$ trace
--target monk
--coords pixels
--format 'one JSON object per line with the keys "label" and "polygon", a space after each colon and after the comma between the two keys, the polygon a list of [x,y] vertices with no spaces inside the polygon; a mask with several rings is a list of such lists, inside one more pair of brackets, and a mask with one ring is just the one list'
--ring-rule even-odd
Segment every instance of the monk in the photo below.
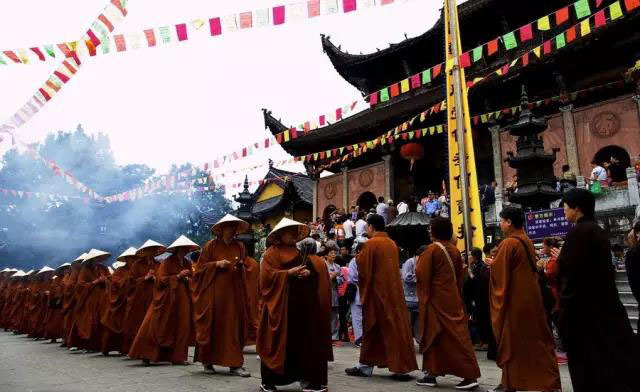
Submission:
{"label": "monk", "polygon": [[67,344],[71,347],[77,347],[88,352],[96,352],[102,349],[103,345],[103,337],[105,330],[103,326],[100,322],[100,318],[104,303],[106,283],[110,274],[106,266],[99,264],[110,256],[108,253],[94,249],[92,249],[88,254],[83,262],[78,278],[75,290],[76,301],[75,312],[75,316],[71,328]]}
{"label": "monk", "polygon": [[122,352],[127,355],[138,332],[146,313],[153,299],[153,289],[154,285],[153,278],[158,263],[153,259],[166,249],[164,245],[149,239],[137,250],[136,254],[128,264],[131,264],[126,285],[127,294],[125,315],[123,325],[123,343]]}
{"label": "monk", "polygon": [[196,348],[194,361],[202,363],[206,371],[215,372],[213,365],[229,367],[231,375],[249,377],[250,373],[243,368],[244,359],[243,352],[248,311],[244,273],[245,247],[233,237],[247,231],[249,227],[248,223],[228,214],[212,227],[212,232],[218,237],[206,243],[194,268],[193,291],[194,318],[196,337]]}
{"label": "monk", "polygon": [[268,236],[267,240],[271,245],[264,253],[260,269],[260,291],[262,304],[260,313],[257,342],[257,348],[261,361],[261,391],[266,392],[276,391],[276,385],[286,385],[296,381],[300,382],[305,392],[318,392],[327,391],[327,362],[333,360],[331,340],[331,285],[327,267],[323,260],[315,255],[315,240],[301,243],[301,252],[296,247],[296,242],[308,236],[309,230],[307,226],[284,217]]}
{"label": "monk", "polygon": [[417,365],[412,333],[404,300],[404,295],[399,267],[399,255],[398,248],[385,231],[385,222],[382,216],[373,213],[367,220],[369,237],[357,259],[359,275],[359,290],[363,313],[363,333],[360,360],[357,366],[345,370],[349,376],[370,377],[375,366],[389,369],[393,374],[391,378],[400,381],[407,381],[411,378],[406,374],[417,369]]}
{"label": "monk", "polygon": [[130,358],[142,359],[145,364],[152,362],[170,362],[175,365],[187,364],[189,346],[194,339],[191,292],[189,285],[189,280],[192,273],[190,262],[185,258],[186,254],[200,247],[183,235],[166,249],[172,254],[161,262],[154,277],[153,301],[147,312],[129,353]]}
{"label": "monk", "polygon": [[417,381],[417,385],[433,387],[437,386],[436,377],[450,374],[464,379],[455,388],[461,390],[475,389],[478,385],[477,379],[481,375],[468,330],[468,318],[465,312],[461,295],[465,272],[460,252],[450,241],[453,235],[453,227],[451,221],[437,216],[430,221],[430,233],[434,243],[428,246],[418,259],[416,273],[420,315],[420,351],[423,355],[422,369],[425,375]]}
{"label": "monk", "polygon": [[106,291],[108,298],[108,303],[103,310],[101,317],[101,322],[105,328],[109,330],[108,341],[104,343],[106,347],[110,351],[118,351],[125,356],[128,353],[123,350],[123,325],[125,316],[127,295],[126,284],[130,270],[127,260],[135,256],[136,248],[130,247],[121,254],[113,265],[114,272],[107,282]]}
{"label": "monk", "polygon": [[502,370],[501,384],[492,391],[497,392],[523,390],[548,391],[558,391],[561,387],[559,371],[555,355],[553,337],[547,321],[535,265],[535,248],[523,229],[524,217],[522,209],[508,206],[500,214],[500,227],[505,237],[501,243],[491,266],[490,279],[490,307],[493,330],[497,344],[497,364]]}
{"label": "monk", "polygon": [[11,290],[11,283],[10,276],[18,271],[11,268],[4,268],[0,273],[0,328],[5,328],[5,332],[7,330],[5,324],[4,313],[6,309],[6,305],[8,300],[8,295]]}
{"label": "monk", "polygon": [[245,346],[251,346],[256,344],[259,306],[259,274],[260,274],[258,262],[253,258],[254,254],[254,246],[252,246],[252,241],[243,241],[247,254],[244,261],[244,267],[246,287],[246,297],[248,308],[248,314],[245,331]]}
{"label": "monk", "polygon": [[30,312],[30,336],[37,340],[44,338],[45,321],[48,305],[49,295],[49,291],[54,270],[47,266],[45,266],[37,272],[34,284],[35,289],[32,293],[32,304],[33,308]]}
{"label": "monk", "polygon": [[27,272],[23,278],[23,285],[19,293],[18,303],[17,304],[16,331],[20,334],[30,334],[31,316],[30,311],[32,307],[33,300],[32,293],[34,290],[35,275],[37,271],[31,270]]}
{"label": "monk", "polygon": [[67,275],[63,279],[63,302],[62,306],[63,322],[63,341],[61,345],[63,347],[68,347],[71,351],[78,348],[68,345],[68,337],[71,331],[72,324],[75,320],[75,315],[76,301],[75,290],[78,278],[84,258],[88,255],[84,253],[72,262],[71,269]]}
{"label": "monk", "polygon": [[7,331],[15,329],[15,321],[14,317],[16,316],[16,303],[18,302],[19,294],[18,294],[23,284],[22,282],[25,272],[20,269],[10,276],[9,290],[6,297],[6,303],[3,312],[3,328]]}
{"label": "monk", "polygon": [[63,323],[62,305],[63,299],[63,277],[69,272],[71,265],[70,263],[65,263],[56,268],[54,276],[52,278],[49,290],[48,297],[47,311],[44,323],[45,323],[44,338],[49,339],[51,343],[56,343],[57,339],[62,337]]}

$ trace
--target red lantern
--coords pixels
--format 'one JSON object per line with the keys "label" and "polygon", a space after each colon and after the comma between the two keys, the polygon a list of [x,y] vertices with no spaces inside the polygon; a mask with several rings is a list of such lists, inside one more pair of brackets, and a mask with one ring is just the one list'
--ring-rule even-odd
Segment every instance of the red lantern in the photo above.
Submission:
{"label": "red lantern", "polygon": [[416,160],[423,158],[424,154],[424,148],[420,143],[411,142],[413,143],[408,143],[402,146],[400,151],[401,155],[404,159],[410,160],[411,164],[410,165],[410,169],[411,171]]}

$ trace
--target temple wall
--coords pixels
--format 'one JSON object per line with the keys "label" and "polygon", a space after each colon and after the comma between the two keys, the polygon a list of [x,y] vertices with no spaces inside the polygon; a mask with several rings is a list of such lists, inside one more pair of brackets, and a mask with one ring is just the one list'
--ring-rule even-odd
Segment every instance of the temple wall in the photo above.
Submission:
{"label": "temple wall", "polygon": [[319,217],[322,217],[324,211],[327,206],[332,205],[338,208],[342,208],[343,192],[342,173],[318,179],[317,204],[317,213]]}
{"label": "temple wall", "polygon": [[374,194],[376,198],[380,196],[384,196],[385,188],[385,173],[384,162],[383,162],[348,171],[348,194],[347,203],[349,207],[357,205],[358,198],[365,192],[370,192]]}

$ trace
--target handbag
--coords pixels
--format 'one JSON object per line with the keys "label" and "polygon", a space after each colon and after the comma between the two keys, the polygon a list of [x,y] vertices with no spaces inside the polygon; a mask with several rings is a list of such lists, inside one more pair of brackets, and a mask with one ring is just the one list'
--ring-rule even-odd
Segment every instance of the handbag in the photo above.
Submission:
{"label": "handbag", "polygon": [[595,195],[602,195],[603,193],[602,187],[600,181],[594,181],[594,182],[590,184],[589,189],[590,192]]}

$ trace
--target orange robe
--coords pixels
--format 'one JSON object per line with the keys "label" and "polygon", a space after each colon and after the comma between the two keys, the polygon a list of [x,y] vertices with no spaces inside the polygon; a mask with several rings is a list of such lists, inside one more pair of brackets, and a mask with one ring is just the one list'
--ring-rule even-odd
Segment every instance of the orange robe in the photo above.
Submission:
{"label": "orange robe", "polygon": [[103,307],[105,295],[105,283],[94,282],[101,277],[108,278],[110,274],[105,266],[98,264],[93,266],[83,265],[79,273],[75,291],[76,301],[75,314],[67,344],[70,347],[76,347],[87,350],[96,351],[101,351],[103,347],[103,339],[105,331],[103,326],[100,322],[100,318]]}
{"label": "orange robe", "polygon": [[155,362],[163,362],[182,363],[188,360],[188,349],[193,339],[193,330],[191,290],[187,279],[179,279],[177,274],[186,269],[190,270],[190,264],[181,262],[174,254],[163,261],[156,271],[152,303],[149,307],[138,333],[129,352],[130,357],[138,359],[145,359]]}
{"label": "orange robe", "polygon": [[308,256],[307,267],[312,273],[307,279],[299,279],[289,276],[287,270],[301,265],[303,261],[296,246],[276,245],[268,248],[260,265],[260,291],[262,304],[260,311],[257,341],[257,350],[260,356],[263,382],[284,385],[301,380],[305,380],[314,384],[327,385],[327,362],[333,360],[330,319],[331,315],[331,285],[326,264],[320,257]]}
{"label": "orange robe", "polygon": [[126,294],[125,285],[129,272],[128,265],[123,266],[123,267],[116,269],[107,282],[105,290],[105,301],[103,310],[100,321],[109,332],[103,336],[103,351],[119,351],[124,354],[127,354],[123,350],[123,325],[126,307]]}
{"label": "orange robe", "polygon": [[0,273],[0,328],[5,328],[4,314],[6,307],[7,299],[7,295],[9,292],[10,282],[8,278],[8,273]]}
{"label": "orange robe", "polygon": [[417,286],[419,301],[421,334],[420,345],[420,351],[423,355],[423,362],[422,369],[432,374],[440,376],[451,374],[466,379],[476,379],[480,377],[480,372],[475,354],[469,334],[467,316],[464,310],[461,294],[465,273],[460,253],[450,242],[442,243],[445,247],[452,260],[453,265],[449,262],[441,248],[435,244],[429,245],[419,258],[416,267]]}
{"label": "orange robe", "polygon": [[518,237],[524,240],[532,258],[536,254],[532,243],[521,229],[500,244],[490,272],[490,306],[493,329],[497,344],[497,364],[502,370],[502,385],[506,388],[521,390],[548,390],[559,389],[561,385],[559,372],[554,350],[553,338],[548,324],[536,273],[532,269],[525,249],[521,242],[513,237]]}
{"label": "orange robe", "polygon": [[157,265],[152,256],[145,259],[138,259],[132,265],[126,283],[126,288],[127,294],[125,315],[123,325],[123,342],[122,353],[127,354],[138,332],[146,313],[153,299],[153,290],[154,284],[153,280],[146,280],[145,277],[149,274],[153,275],[155,269]]}
{"label": "orange robe", "polygon": [[45,325],[44,338],[49,339],[56,339],[62,337],[63,318],[62,309],[63,284],[61,275],[52,281],[49,289],[50,293],[48,297],[47,309],[47,313],[44,320]]}
{"label": "orange robe", "polygon": [[[63,300],[62,304],[63,326],[62,335],[66,342],[71,330],[71,327],[75,319],[75,308],[76,302],[75,289],[81,266],[76,264],[73,264],[69,272],[66,273],[62,281],[62,296]],[[72,347],[67,344],[68,347]]]}
{"label": "orange robe", "polygon": [[24,289],[25,283],[23,279],[15,279],[12,283],[12,288],[8,296],[7,303],[7,310],[5,311],[6,327],[7,328],[17,333],[18,323],[19,323],[18,319],[22,310],[22,293]]}
{"label": "orange robe", "polygon": [[34,311],[31,317],[31,335],[36,338],[43,338],[44,336],[46,314],[47,314],[49,296],[48,292],[50,288],[51,282],[50,280],[44,281],[38,280],[36,284],[37,292],[33,298],[34,304]]}
{"label": "orange robe", "polygon": [[245,267],[245,277],[247,293],[246,296],[248,304],[248,309],[249,313],[246,325],[246,331],[245,346],[256,345],[256,338],[258,321],[259,301],[259,278],[260,274],[259,265],[256,260],[251,257],[247,256],[244,261]]}
{"label": "orange robe", "polygon": [[385,232],[377,232],[365,245],[357,258],[359,281],[360,298],[363,310],[363,335],[360,356],[360,363],[371,366],[377,366],[381,368],[387,368],[394,373],[407,373],[417,369],[417,365],[412,334],[410,327],[399,268],[399,255],[397,246]]}
{"label": "orange robe", "polygon": [[[246,252],[242,243],[235,240],[227,245],[221,239],[210,241],[206,243],[196,264],[192,288],[193,292],[194,318],[196,337],[196,349],[194,361],[203,363],[228,367],[241,367],[244,361],[243,350],[245,343],[245,327],[247,320],[248,310],[243,268],[237,264],[246,257]],[[231,265],[225,268],[216,268],[216,261],[224,259],[230,261]]]}
{"label": "orange robe", "polygon": [[9,330],[13,328],[13,324],[12,315],[13,315],[16,298],[16,294],[20,285],[20,281],[16,279],[9,280],[6,290],[5,297],[5,303],[2,312],[2,316],[1,320],[2,322],[1,327],[5,329],[5,330]]}

